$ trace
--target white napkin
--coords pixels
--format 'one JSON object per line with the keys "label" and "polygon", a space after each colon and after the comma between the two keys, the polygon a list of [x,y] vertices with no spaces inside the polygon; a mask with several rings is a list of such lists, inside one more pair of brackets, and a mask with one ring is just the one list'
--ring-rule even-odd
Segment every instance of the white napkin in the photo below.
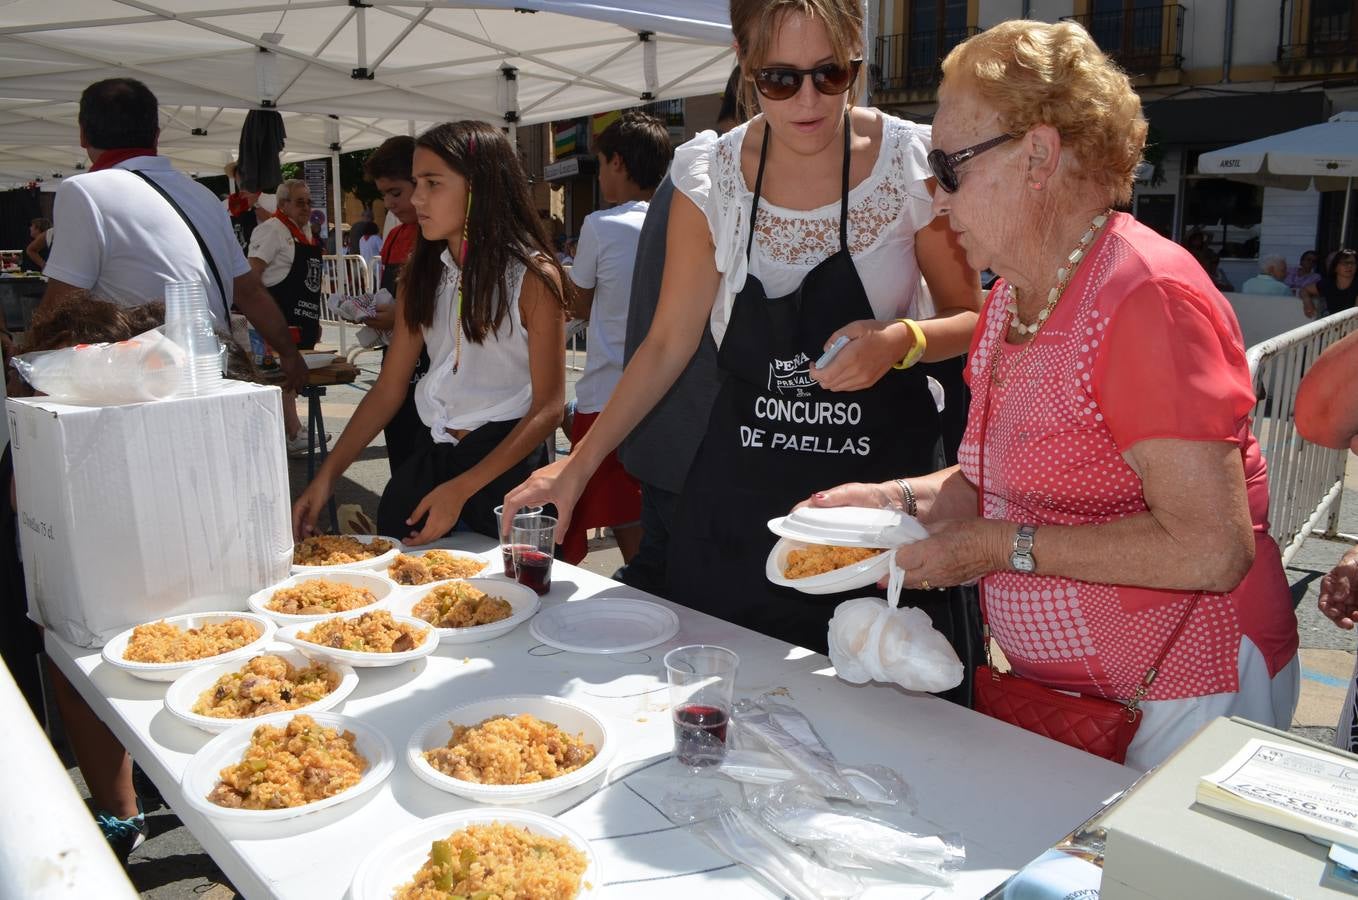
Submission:
{"label": "white napkin", "polygon": [[909,690],[932,692],[947,690],[961,683],[964,673],[963,665],[947,639],[933,627],[928,615],[916,607],[898,608],[904,577],[893,554],[890,561],[888,588],[889,604],[877,598],[859,598],[843,602],[837,607],[829,625],[829,655],[839,677],[852,683],[864,683],[870,680],[896,683]]}

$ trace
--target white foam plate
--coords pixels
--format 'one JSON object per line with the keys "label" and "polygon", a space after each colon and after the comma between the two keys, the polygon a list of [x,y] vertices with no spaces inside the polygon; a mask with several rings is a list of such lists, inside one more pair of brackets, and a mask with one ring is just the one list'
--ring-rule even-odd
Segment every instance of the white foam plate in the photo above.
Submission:
{"label": "white foam plate", "polygon": [[784,575],[788,553],[792,550],[809,546],[809,542],[780,538],[768,555],[766,562],[766,578],[774,584],[814,595],[830,594],[867,587],[874,584],[888,573],[892,550],[884,550],[879,554],[855,564],[814,576],[789,580]]}
{"label": "white foam plate", "polygon": [[327,647],[297,638],[300,632],[310,630],[316,623],[301,623],[282,627],[277,634],[277,639],[291,644],[306,656],[317,659],[327,659],[360,668],[374,668],[395,666],[427,656],[435,651],[439,642],[438,630],[432,628],[429,624],[407,616],[392,615],[397,622],[406,622],[428,633],[423,642],[412,650],[396,653],[361,652]]}
{"label": "white foam plate", "polygon": [[896,510],[862,507],[803,507],[784,516],[769,520],[768,527],[775,534],[781,537],[804,542],[856,547],[892,547],[925,539],[928,535],[927,530],[915,518]]}
{"label": "white foam plate", "polygon": [[[397,585],[383,575],[374,571],[341,570],[301,575],[295,575],[251,595],[247,600],[247,604],[252,611],[271,619],[280,625],[315,622],[334,617],[349,617],[380,608],[387,608],[386,600],[397,590]],[[267,604],[271,601],[275,592],[319,579],[369,589],[376,598],[376,603],[343,612],[301,615],[282,613],[268,608]]]}
{"label": "white foam plate", "polygon": [[338,354],[332,351],[300,351],[308,369],[312,370],[322,368],[336,361]]}
{"label": "white foam plate", "polygon": [[122,658],[134,629],[129,628],[105,644],[101,654],[105,662],[144,680],[168,682],[173,681],[193,669],[247,659],[260,653],[273,638],[276,625],[267,618],[250,612],[210,612],[166,617],[163,621],[187,631],[207,624],[224,622],[234,619],[245,619],[260,627],[263,631],[258,639],[238,649],[206,658],[181,662],[157,663],[134,662]]}
{"label": "white foam plate", "polygon": [[256,810],[227,808],[211,802],[206,798],[219,781],[221,770],[240,761],[256,728],[263,724],[282,726],[299,713],[290,711],[252,719],[216,736],[191,757],[185,768],[181,783],[187,803],[205,816],[236,822],[273,822],[305,815],[354,799],[379,786],[394,769],[394,751],[391,744],[383,734],[358,719],[333,713],[308,713],[317,723],[341,732],[348,730],[355,734],[355,748],[368,760],[368,767],[358,784],[338,794],[302,806],[280,809]]}
{"label": "white foam plate", "polygon": [[[243,723],[256,722],[264,716],[242,719],[211,717],[193,712],[192,708],[201,694],[212,687],[220,676],[239,671],[253,656],[230,664],[195,669],[183,675],[170,686],[165,697],[165,708],[174,716],[192,726],[211,733],[220,733]],[[334,690],[314,703],[289,711],[311,713],[327,711],[339,705],[349,696],[358,684],[358,676],[352,667],[331,661],[324,662],[340,674],[341,680]],[[297,668],[304,668],[311,664],[311,660],[297,650],[275,650],[267,652],[285,659]]]}
{"label": "white foam plate", "polygon": [[[443,712],[429,720],[413,734],[407,746],[407,763],[420,779],[431,786],[480,803],[497,804],[520,804],[540,801],[587,783],[605,773],[614,750],[614,742],[604,718],[584,707],[562,699],[543,695],[497,697],[470,702]],[[589,763],[573,772],[546,781],[523,785],[487,785],[456,779],[435,769],[423,756],[424,751],[446,746],[451,736],[451,724],[475,725],[492,716],[528,714],[556,725],[569,734],[582,734],[585,741],[596,746],[596,757]]]}
{"label": "white foam plate", "polygon": [[623,598],[600,598],[563,603],[542,611],[530,623],[530,633],[542,643],[565,651],[595,654],[608,654],[633,652],[662,644],[679,632],[679,617],[667,607],[646,600]]}
{"label": "white foam plate", "polygon": [[[474,643],[499,637],[510,632],[537,613],[541,600],[534,590],[501,576],[460,579],[488,594],[510,602],[512,612],[508,618],[490,624],[458,628],[436,628],[441,643],[450,644]],[[401,590],[388,606],[394,615],[414,618],[413,607],[434,589],[450,582],[443,581]]]}
{"label": "white foam plate", "polygon": [[391,537],[364,535],[342,535],[346,537],[351,537],[364,544],[369,544],[377,538],[392,542],[393,546],[387,552],[366,560],[333,566],[320,566],[292,564],[292,574],[311,574],[336,571],[370,570],[375,569],[384,570],[391,560],[401,553],[404,548],[400,541]]}
{"label": "white foam plate", "polygon": [[432,843],[470,825],[498,823],[523,828],[546,837],[567,839],[586,855],[587,867],[582,877],[578,900],[589,900],[601,895],[603,880],[598,858],[587,839],[568,826],[543,814],[519,809],[493,808],[476,808],[445,814],[420,821],[394,834],[374,848],[359,865],[350,889],[350,900],[390,900],[400,886],[411,881],[427,860]]}
{"label": "white foam plate", "polygon": [[[464,551],[444,549],[440,552],[445,552],[461,559],[471,560],[484,564],[484,568],[473,577],[484,577],[487,573],[492,572],[492,562],[490,554],[475,554]],[[443,579],[418,585],[403,585],[391,578],[388,570],[395,561],[395,556],[388,564],[381,569],[381,574],[393,581],[399,589],[408,590],[419,590],[443,581],[460,579]],[[426,555],[430,550],[415,551],[405,550],[404,555],[418,558]]]}

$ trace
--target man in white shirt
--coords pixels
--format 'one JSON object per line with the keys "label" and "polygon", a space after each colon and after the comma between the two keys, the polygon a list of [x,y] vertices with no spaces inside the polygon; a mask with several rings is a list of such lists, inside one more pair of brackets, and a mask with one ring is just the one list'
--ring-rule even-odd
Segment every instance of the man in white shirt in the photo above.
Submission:
{"label": "man in white shirt", "polygon": [[82,94],[79,107],[80,142],[93,164],[90,172],[68,178],[57,190],[53,216],[61,229],[61,239],[54,243],[45,271],[49,281],[38,312],[81,290],[126,307],[162,300],[167,282],[196,280],[206,285],[210,310],[219,333],[230,334],[229,309],[233,303],[277,351],[290,385],[305,385],[307,368],[288,334],[282,315],[244,260],[225,210],[212,192],[172,168],[169,160],[156,154],[159,132],[157,99],[145,85],[133,79],[117,78],[92,84]]}
{"label": "man in white shirt", "polygon": [[[571,427],[571,443],[579,442],[607,402],[623,373],[624,347],[636,249],[650,199],[668,169],[673,152],[666,125],[652,116],[628,111],[601,133],[596,141],[600,190],[604,201],[615,205],[588,215],[581,228],[570,276],[575,288],[573,315],[588,319],[586,368],[576,387],[576,408]],[[635,554],[641,540],[641,485],[624,470],[615,453],[599,467],[582,493],[563,544],[562,558],[575,563],[587,553],[585,534],[589,528],[606,526],[612,529],[625,563]]]}

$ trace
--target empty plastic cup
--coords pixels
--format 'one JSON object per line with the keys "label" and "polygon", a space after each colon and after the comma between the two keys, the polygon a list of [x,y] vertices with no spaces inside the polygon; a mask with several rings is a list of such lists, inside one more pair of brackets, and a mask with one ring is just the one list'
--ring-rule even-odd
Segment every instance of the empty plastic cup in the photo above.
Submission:
{"label": "empty plastic cup", "polygon": [[166,320],[165,335],[181,347],[188,357],[177,396],[199,396],[215,392],[222,387],[222,347],[214,331],[212,318],[208,310],[206,286],[200,281],[187,282],[173,282],[166,285],[165,294]]}

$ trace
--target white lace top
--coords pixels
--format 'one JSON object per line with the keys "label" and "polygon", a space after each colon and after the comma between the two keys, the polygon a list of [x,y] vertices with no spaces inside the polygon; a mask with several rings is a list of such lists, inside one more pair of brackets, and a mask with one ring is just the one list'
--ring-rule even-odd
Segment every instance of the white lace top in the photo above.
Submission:
{"label": "white lace top", "polygon": [[[699,134],[676,150],[671,170],[672,183],[705,213],[716,250],[716,267],[723,277],[711,312],[711,329],[717,344],[721,343],[734,299],[750,272],[759,278],[770,298],[790,294],[815,266],[838,251],[840,200],[809,211],[778,207],[761,197],[753,252],[747,268],[746,252],[752,191],[740,170],[741,146],[749,126],[746,122],[720,137],[710,130]],[[930,149],[930,128],[880,113],[883,123],[879,155],[869,176],[849,191],[848,246],[877,320],[901,317],[928,318],[934,310],[924,294],[914,251],[915,233],[932,220],[931,198],[923,182],[931,176],[925,159]]]}

